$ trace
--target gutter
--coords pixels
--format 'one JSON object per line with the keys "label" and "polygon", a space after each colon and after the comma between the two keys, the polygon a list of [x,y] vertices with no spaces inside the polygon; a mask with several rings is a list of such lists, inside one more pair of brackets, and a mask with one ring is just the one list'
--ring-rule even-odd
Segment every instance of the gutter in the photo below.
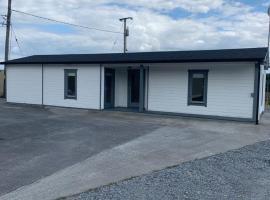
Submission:
{"label": "gutter", "polygon": [[137,63],[135,64],[142,63],[185,63],[212,62],[254,62],[258,61],[263,62],[263,58],[235,58],[229,59],[231,58],[215,59],[175,59],[171,58],[173,59],[146,59],[148,60],[142,59],[138,59],[124,60],[126,59],[120,60],[109,60],[103,61],[105,60],[89,61],[75,61],[77,60],[71,61],[34,61],[30,62],[26,61],[21,61],[16,62],[16,61],[13,62],[12,60],[5,62],[0,62],[0,64],[10,65],[23,64],[99,64],[97,65],[104,64],[128,64]]}

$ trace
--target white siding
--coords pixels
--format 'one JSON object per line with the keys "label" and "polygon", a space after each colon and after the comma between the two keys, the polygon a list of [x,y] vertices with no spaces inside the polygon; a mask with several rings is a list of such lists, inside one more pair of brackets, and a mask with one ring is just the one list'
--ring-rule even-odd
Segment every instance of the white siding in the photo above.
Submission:
{"label": "white siding", "polygon": [[116,68],[115,73],[115,106],[118,107],[127,107],[127,84],[128,86],[127,77],[127,68]]}
{"label": "white siding", "polygon": [[[245,63],[197,63],[175,64],[151,64],[149,67],[149,75],[145,74],[150,79],[145,81],[146,85],[146,95],[145,106],[150,111],[155,111],[179,113],[207,115],[227,117],[252,118],[253,106],[253,99],[250,94],[254,92],[254,63],[247,62]],[[44,65],[43,71],[44,75],[43,80],[43,101],[44,105],[93,109],[103,109],[104,99],[104,67],[100,68],[99,65]],[[7,67],[7,101],[10,102],[36,104],[42,104],[42,69],[41,65],[33,65],[29,66],[19,65]],[[188,69],[209,69],[208,86],[207,107],[199,106],[187,106],[188,82]],[[127,66],[116,68],[115,87],[115,106],[127,107]],[[77,100],[69,99],[64,99],[64,69],[77,69]],[[265,82],[265,77],[263,69],[261,77],[260,100],[260,104],[265,93],[262,93]],[[260,105],[260,114],[264,108],[264,104]],[[101,80],[100,79],[100,70],[101,68]]]}
{"label": "white siding", "polygon": [[7,102],[21,103],[34,104],[42,104],[42,70],[41,65],[33,65],[29,66],[23,65],[9,65],[7,68]]}
{"label": "white siding", "polygon": [[[252,118],[253,108],[253,99],[251,96],[254,90],[254,63],[192,63],[190,64],[169,64],[151,65],[149,75],[149,95],[148,110],[153,111],[158,111],[180,113],[219,116],[243,118]],[[187,106],[188,84],[188,69],[209,69],[208,78],[208,86],[207,107],[199,106]]]}
{"label": "white siding", "polygon": [[[46,105],[67,107],[71,107],[93,109],[100,109],[100,66],[78,65],[44,65],[44,104]],[[64,99],[64,69],[77,69],[77,99]]]}

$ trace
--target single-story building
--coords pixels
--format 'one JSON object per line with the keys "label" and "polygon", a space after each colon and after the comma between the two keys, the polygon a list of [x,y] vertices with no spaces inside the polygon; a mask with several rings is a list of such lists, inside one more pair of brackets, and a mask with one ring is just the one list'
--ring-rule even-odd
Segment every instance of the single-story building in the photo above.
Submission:
{"label": "single-story building", "polygon": [[206,50],[188,51],[150,52],[131,53],[89,54],[51,55],[36,55],[7,61],[2,63],[6,66],[7,84],[7,102],[32,104],[102,110],[109,109],[123,108],[141,112],[173,114],[177,115],[253,122],[258,123],[265,106],[265,95],[266,71],[263,65],[268,48],[248,48],[246,49]]}

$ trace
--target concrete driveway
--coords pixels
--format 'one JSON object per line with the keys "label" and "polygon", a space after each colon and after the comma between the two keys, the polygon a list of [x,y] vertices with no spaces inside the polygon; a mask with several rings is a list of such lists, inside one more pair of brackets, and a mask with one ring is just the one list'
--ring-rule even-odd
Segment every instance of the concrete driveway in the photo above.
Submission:
{"label": "concrete driveway", "polygon": [[1,102],[0,111],[0,200],[9,199],[53,199],[74,194],[134,176],[140,175],[191,160],[204,157],[237,148],[260,141],[270,139],[270,114],[265,114],[262,124],[258,126],[252,124],[223,121],[219,121],[150,115],[136,113],[104,112],[57,108],[38,108],[8,104]]}

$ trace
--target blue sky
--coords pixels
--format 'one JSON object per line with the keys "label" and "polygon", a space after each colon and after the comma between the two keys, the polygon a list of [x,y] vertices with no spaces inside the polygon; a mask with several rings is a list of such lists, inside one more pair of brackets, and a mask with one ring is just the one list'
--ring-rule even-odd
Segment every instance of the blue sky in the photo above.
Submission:
{"label": "blue sky", "polygon": [[[270,3],[270,0],[173,0],[139,0],[135,1],[123,0],[100,0],[96,1],[82,0],[65,0],[61,1],[49,0],[29,0],[25,1],[17,0],[13,0],[13,8],[19,10],[51,18],[87,26],[92,27],[117,31],[122,31],[122,25],[118,19],[122,17],[130,16],[135,19],[129,22],[130,36],[128,39],[128,48],[130,52],[139,51],[162,51],[167,50],[237,48],[266,46],[268,30],[268,17],[266,14],[267,7]],[[20,50],[12,34],[10,58],[14,58],[36,54],[88,53],[109,52],[121,52],[123,40],[121,34],[108,33],[72,27],[67,25],[49,22],[16,13],[12,13],[13,28],[21,48]],[[0,61],[4,56],[4,39],[5,31],[4,27],[0,27]],[[0,1],[0,14],[6,14],[6,0]]]}

